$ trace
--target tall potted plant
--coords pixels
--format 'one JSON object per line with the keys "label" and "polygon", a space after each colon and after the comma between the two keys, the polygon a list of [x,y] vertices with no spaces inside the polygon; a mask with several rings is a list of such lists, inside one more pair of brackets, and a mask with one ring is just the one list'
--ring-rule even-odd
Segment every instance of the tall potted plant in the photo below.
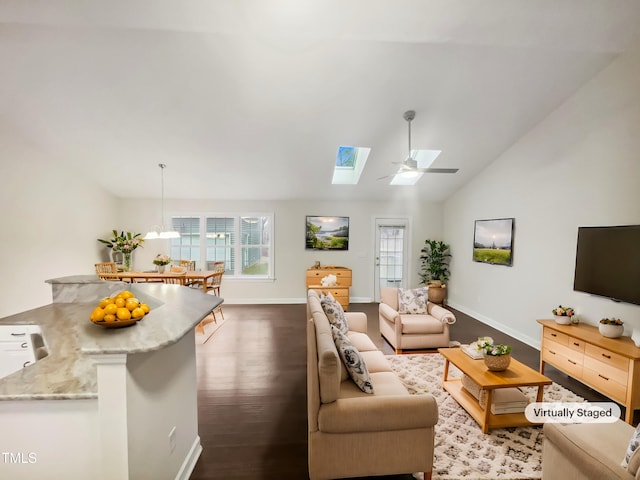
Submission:
{"label": "tall potted plant", "polygon": [[422,249],[420,258],[421,262],[421,271],[419,275],[421,279],[421,283],[428,286],[428,300],[437,304],[443,304],[446,296],[446,282],[448,281],[450,273],[448,268],[451,255],[449,252],[450,246],[442,241],[429,240],[425,240],[425,245]]}

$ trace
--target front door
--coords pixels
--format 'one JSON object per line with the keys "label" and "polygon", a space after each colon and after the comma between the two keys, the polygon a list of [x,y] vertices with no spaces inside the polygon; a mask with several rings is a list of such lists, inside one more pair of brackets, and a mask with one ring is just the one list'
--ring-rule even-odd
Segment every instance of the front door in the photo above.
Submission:
{"label": "front door", "polygon": [[375,228],[376,232],[375,241],[375,263],[374,298],[376,302],[380,302],[380,287],[406,287],[408,270],[407,269],[408,233],[408,219],[393,219],[377,218],[375,221]]}

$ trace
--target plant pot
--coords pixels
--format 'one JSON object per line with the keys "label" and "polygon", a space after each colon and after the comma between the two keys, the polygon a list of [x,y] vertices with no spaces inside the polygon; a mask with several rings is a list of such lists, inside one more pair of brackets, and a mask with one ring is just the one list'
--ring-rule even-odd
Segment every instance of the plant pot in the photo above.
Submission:
{"label": "plant pot", "polygon": [[429,286],[427,293],[428,301],[435,304],[442,305],[444,304],[444,300],[446,296],[446,290],[445,286],[437,287]]}
{"label": "plant pot", "polygon": [[511,354],[506,354],[504,355],[485,355],[484,360],[485,364],[490,371],[504,371],[509,367],[511,359]]}
{"label": "plant pot", "polygon": [[558,324],[563,325],[570,325],[572,322],[572,317],[570,316],[564,316],[554,315],[555,322]]}
{"label": "plant pot", "polygon": [[599,331],[602,336],[609,338],[617,338],[621,337],[624,331],[624,325],[603,324],[599,324]]}
{"label": "plant pot", "polygon": [[157,272],[160,273],[164,273],[165,271],[166,266],[164,265],[156,265]]}

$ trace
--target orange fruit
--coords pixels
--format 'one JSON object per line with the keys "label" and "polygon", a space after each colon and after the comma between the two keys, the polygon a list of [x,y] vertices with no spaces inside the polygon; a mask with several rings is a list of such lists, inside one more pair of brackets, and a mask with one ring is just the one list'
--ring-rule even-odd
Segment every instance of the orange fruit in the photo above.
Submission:
{"label": "orange fruit", "polygon": [[138,299],[134,297],[126,299],[125,303],[125,307],[130,311],[132,311],[136,308],[138,308],[140,303]]}
{"label": "orange fruit", "polygon": [[141,303],[140,306],[140,308],[144,311],[145,315],[149,313],[150,311],[150,307],[145,303]]}
{"label": "orange fruit", "polygon": [[110,303],[112,304],[108,304],[104,309],[105,315],[115,315],[117,311],[118,307],[114,304],[116,303]]}
{"label": "orange fruit", "polygon": [[125,299],[121,297],[119,297],[115,299],[115,303],[116,307],[120,308],[125,307]]}
{"label": "orange fruit", "polygon": [[126,308],[122,307],[117,309],[116,316],[119,320],[130,320],[131,318],[131,312]]}
{"label": "orange fruit", "polygon": [[96,307],[91,314],[90,319],[93,321],[103,321],[105,314],[103,309],[99,307]]}
{"label": "orange fruit", "polygon": [[104,319],[104,321],[109,322],[113,322],[116,320],[116,316],[113,314],[105,314]]}
{"label": "orange fruit", "polygon": [[143,317],[144,317],[145,313],[142,308],[138,307],[135,307],[131,312],[131,317],[134,319],[139,319]]}
{"label": "orange fruit", "polygon": [[101,308],[105,308],[106,306],[107,305],[114,302],[114,299],[110,297],[105,297],[100,301],[99,306]]}
{"label": "orange fruit", "polygon": [[125,299],[129,298],[134,297],[134,294],[132,292],[128,291],[124,291],[117,294],[116,298],[121,298]]}

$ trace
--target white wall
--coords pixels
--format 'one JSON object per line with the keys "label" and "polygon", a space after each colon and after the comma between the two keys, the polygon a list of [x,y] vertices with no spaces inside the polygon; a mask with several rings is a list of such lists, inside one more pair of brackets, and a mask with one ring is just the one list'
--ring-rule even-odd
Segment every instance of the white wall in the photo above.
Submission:
{"label": "white wall", "polygon": [[[215,214],[234,213],[275,213],[275,281],[244,281],[223,279],[222,295],[227,303],[278,303],[301,302],[305,297],[305,270],[318,260],[324,265],[339,265],[351,268],[353,273],[352,299],[356,301],[373,301],[374,252],[374,217],[405,217],[410,219],[412,227],[410,251],[412,255],[410,277],[416,286],[418,281],[419,253],[426,238],[440,238],[442,229],[441,204],[422,204],[411,199],[405,199],[394,202],[352,202],[321,200],[317,201],[304,200],[271,201],[179,200],[165,199],[166,216],[211,213]],[[305,251],[305,215],[334,215],[350,217],[350,237],[349,250],[344,252]],[[124,200],[120,204],[120,212],[127,212],[126,219],[133,224],[143,226],[137,231],[146,231],[152,223],[158,223],[159,201]],[[134,257],[135,269],[153,269],[152,258],[159,253],[170,253],[167,241],[154,240],[145,242],[144,248],[136,250]]]}
{"label": "white wall", "polygon": [[61,160],[46,157],[36,148],[14,135],[0,132],[0,176],[2,183],[0,190],[0,222],[2,226],[0,238],[0,248],[3,272],[0,307],[0,318],[39,306],[51,303],[51,288],[44,280],[75,274],[87,274],[95,272],[94,264],[101,260],[101,248],[96,239],[109,233],[110,226],[116,223],[116,199],[96,186],[87,182],[81,173],[65,169]]}
{"label": "white wall", "polygon": [[[640,307],[611,301],[572,291],[578,225],[599,225],[640,224],[640,90],[636,84],[640,74],[640,55],[620,57],[582,88],[444,204],[444,240],[450,242],[456,255],[452,259],[449,301],[452,305],[533,345],[539,345],[540,329],[534,320],[551,317],[551,309],[560,304],[574,306],[583,322],[596,325],[600,318],[615,316],[625,320],[627,336],[633,327],[640,327]],[[515,217],[514,263],[512,268],[472,262],[473,227],[475,219]]]}

